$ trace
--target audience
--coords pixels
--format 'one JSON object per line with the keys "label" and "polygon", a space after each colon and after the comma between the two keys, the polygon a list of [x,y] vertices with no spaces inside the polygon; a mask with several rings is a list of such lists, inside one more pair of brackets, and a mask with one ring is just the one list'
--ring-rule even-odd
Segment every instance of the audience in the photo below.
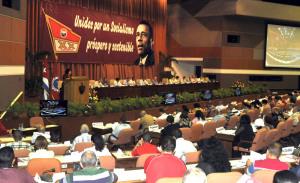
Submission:
{"label": "audience", "polygon": [[34,132],[32,138],[31,143],[34,144],[37,137],[39,136],[43,136],[48,140],[46,141],[50,142],[51,136],[50,137],[50,133],[49,131],[45,131],[45,127],[42,125],[41,125],[37,127],[38,132]]}
{"label": "audience", "polygon": [[162,152],[160,155],[154,156],[149,157],[146,161],[144,166],[144,170],[146,174],[146,183],[154,183],[159,179],[165,177],[183,177],[183,176],[186,171],[186,167],[183,161],[173,155],[173,153],[176,147],[176,143],[175,139],[169,136],[165,136],[161,141],[161,144]]}
{"label": "audience", "polygon": [[[249,116],[250,115],[243,114],[240,118],[239,125],[235,133],[235,135],[233,141],[233,145],[234,149],[233,153],[233,157],[239,157],[241,156],[241,152],[239,150],[240,147],[247,149],[250,148],[250,147],[255,135],[252,128],[251,124],[251,120]],[[234,148],[237,147],[237,149]]]}
{"label": "audience", "polygon": [[143,110],[142,112],[141,110],[140,116],[140,120],[142,127],[143,130],[147,129],[148,127],[155,124],[155,118],[152,116],[146,113],[147,112]]}
{"label": "audience", "polygon": [[160,153],[160,152],[155,145],[151,144],[152,139],[150,134],[146,132],[146,133],[143,134],[141,139],[138,142],[132,151],[132,156],[140,156],[144,154],[149,154]]}
{"label": "audience", "polygon": [[108,141],[110,142],[114,140],[117,140],[121,131],[125,129],[131,128],[131,127],[128,121],[127,122],[127,118],[125,114],[122,114],[120,118],[120,122],[115,126],[114,126],[112,130],[112,134],[109,137]]}
{"label": "audience", "polygon": [[98,133],[92,135],[91,139],[94,145],[93,147],[87,148],[83,151],[91,151],[95,153],[97,157],[102,156],[111,156],[111,154],[108,149],[105,145],[105,142],[102,136]]}
{"label": "audience", "polygon": [[29,157],[30,159],[37,158],[53,158],[55,154],[53,153],[55,152],[47,150],[48,148],[48,143],[47,139],[43,136],[38,136],[36,139],[34,146],[34,148],[35,152],[31,152],[29,153]]}
{"label": "audience", "polygon": [[182,136],[182,131],[181,133],[180,129],[174,129],[171,134],[176,138],[176,147],[174,151],[174,155],[179,158],[185,162],[186,162],[186,159],[185,154],[188,153],[193,152],[197,152],[197,150],[193,144],[193,143],[187,140],[185,140]]}
{"label": "audience", "polygon": [[264,160],[256,160],[253,165],[252,163],[251,165],[249,161],[248,160],[247,164],[249,167],[248,169],[249,173],[253,173],[255,171],[260,169],[279,170],[287,170],[289,169],[289,165],[287,163],[283,162],[280,161],[279,158],[281,154],[282,150],[281,145],[278,143],[272,143],[268,148],[266,155],[266,159]]}
{"label": "audience", "polygon": [[206,174],[199,168],[196,167],[192,168],[186,171],[186,173],[184,175],[182,183],[207,183],[207,181]]}
{"label": "audience", "polygon": [[290,171],[286,170],[282,170],[284,171],[279,171],[275,173],[273,181],[273,183],[298,183],[298,180],[296,175]]}
{"label": "audience", "polygon": [[191,127],[191,122],[188,115],[188,112],[184,111],[183,111],[180,116],[179,123],[179,124],[181,128],[186,127]]}
{"label": "audience", "polygon": [[201,110],[197,110],[195,113],[195,117],[192,121],[192,124],[196,124],[199,123],[203,125],[206,123],[206,120],[204,115]]}
{"label": "audience", "polygon": [[73,172],[73,175],[68,178],[72,179],[67,182],[82,183],[92,182],[107,183],[112,183],[117,181],[117,177],[114,174],[107,170],[103,168],[99,167],[97,167],[98,160],[94,152],[90,151],[86,151],[81,155],[80,165],[82,168],[81,170]]}
{"label": "audience", "polygon": [[21,169],[13,168],[13,166],[15,159],[14,152],[12,148],[10,147],[4,147],[0,149],[0,182],[4,183],[33,183],[35,182],[31,176],[25,169]]}
{"label": "audience", "polygon": [[89,128],[87,124],[82,124],[80,129],[80,133],[82,133],[74,139],[72,149],[74,149],[76,144],[78,143],[87,142],[91,142],[91,135],[89,133]]}
{"label": "audience", "polygon": [[229,172],[231,171],[231,167],[226,149],[222,143],[214,137],[211,137],[211,138],[200,141],[198,145],[201,151],[201,153],[199,158],[199,162],[197,166],[198,167],[202,169],[206,174],[207,175],[211,173],[220,172]]}
{"label": "audience", "polygon": [[27,149],[31,151],[32,149],[31,145],[29,143],[25,142],[22,141],[23,135],[22,136],[22,131],[20,130],[13,130],[12,133],[13,139],[14,137],[14,142],[11,142],[4,145],[7,146],[11,147],[15,150],[22,149]]}
{"label": "audience", "polygon": [[165,127],[163,128],[165,129],[161,130],[161,137],[168,136],[172,136],[172,131],[176,129],[179,129],[180,127],[178,123],[175,123],[174,125],[174,117],[171,115],[169,115],[166,120],[168,123],[169,124]]}

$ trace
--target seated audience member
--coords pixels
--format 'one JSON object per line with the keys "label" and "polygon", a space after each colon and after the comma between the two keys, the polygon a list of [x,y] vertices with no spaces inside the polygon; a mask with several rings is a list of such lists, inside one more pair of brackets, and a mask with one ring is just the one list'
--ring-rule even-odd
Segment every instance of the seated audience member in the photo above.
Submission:
{"label": "seated audience member", "polygon": [[188,113],[190,112],[190,110],[187,105],[182,105],[182,113],[184,111]]}
{"label": "seated audience member", "polygon": [[30,159],[37,158],[53,158],[54,156],[54,152],[52,151],[47,150],[48,148],[48,143],[47,139],[43,136],[38,136],[36,139],[34,146],[34,148],[35,152],[33,152],[29,153],[29,157]]}
{"label": "seated audience member", "polygon": [[251,120],[249,116],[245,114],[240,117],[239,125],[235,133],[235,135],[233,141],[233,147],[237,147],[237,151],[233,151],[233,157],[240,157],[241,155],[238,148],[241,147],[246,149],[250,148],[255,135],[252,128],[251,124]]}
{"label": "seated audience member", "polygon": [[160,155],[154,156],[149,157],[146,161],[144,166],[144,170],[146,175],[146,183],[155,183],[158,179],[166,177],[183,177],[183,176],[186,171],[186,167],[183,161],[173,155],[173,151],[175,150],[176,144],[174,137],[166,136],[161,140],[161,144],[162,152]]}
{"label": "seated audience member", "polygon": [[249,167],[248,169],[249,173],[252,173],[257,170],[263,169],[276,170],[278,171],[283,170],[287,170],[289,169],[289,165],[287,163],[279,161],[280,154],[281,156],[282,149],[281,145],[278,143],[272,143],[268,148],[266,155],[266,159],[264,160],[256,160],[253,165],[251,163],[250,166],[248,161],[247,163]]}
{"label": "seated audience member", "polygon": [[136,84],[136,83],[133,77],[129,79],[127,83],[129,87],[130,86],[135,86]]}
{"label": "seated audience member", "polygon": [[144,154],[151,154],[160,153],[160,152],[155,145],[151,144],[152,139],[150,134],[146,132],[146,133],[143,134],[142,137],[138,142],[132,151],[132,156],[140,156]]}
{"label": "seated audience member", "polygon": [[193,152],[197,152],[197,150],[193,144],[193,143],[189,141],[184,139],[182,136],[182,131],[181,133],[180,129],[174,129],[171,134],[172,134],[172,136],[176,138],[176,147],[174,151],[174,155],[179,158],[185,162],[186,162],[186,159],[185,154],[188,153]]}
{"label": "seated audience member", "polygon": [[100,167],[97,167],[98,159],[93,151],[85,151],[81,156],[80,165],[82,168],[81,170],[73,172],[73,175],[69,176],[68,182],[81,183],[97,182],[102,183],[112,183],[117,181],[117,179],[116,175],[105,169]]}
{"label": "seated audience member", "polygon": [[274,122],[272,117],[271,114],[267,114],[269,115],[265,115],[264,118],[264,123],[266,127],[270,129],[274,129],[277,124]]}
{"label": "seated audience member", "polygon": [[10,147],[4,147],[0,149],[0,182],[5,183],[33,183],[35,182],[31,176],[25,169],[21,169],[13,168],[13,166],[15,159],[14,152],[12,148]]}
{"label": "seated audience member", "polygon": [[189,118],[188,113],[185,111],[183,111],[180,116],[179,122],[180,128],[187,127],[191,127],[191,122]]}
{"label": "seated audience member", "polygon": [[166,136],[172,136],[172,131],[176,129],[179,129],[180,127],[181,126],[177,123],[174,124],[174,117],[171,115],[169,115],[166,120],[168,123],[169,124],[165,127],[163,128],[165,129],[161,130],[161,137]]}
{"label": "seated audience member", "polygon": [[216,111],[216,115],[213,117],[213,121],[217,122],[217,121],[222,119],[226,119],[224,115],[220,113],[222,112],[221,111],[216,109],[215,113]]}
{"label": "seated audience member", "polygon": [[20,130],[13,130],[12,135],[14,139],[14,142],[11,142],[4,145],[7,146],[11,147],[15,150],[22,149],[27,149],[31,151],[32,149],[31,145],[29,143],[25,142],[22,141],[23,136],[22,135],[22,131]]}
{"label": "seated audience member", "polygon": [[174,123],[179,123],[181,113],[182,113],[179,108],[176,108],[174,114],[173,112],[174,119]]}
{"label": "seated audience member", "polygon": [[91,142],[91,135],[89,133],[89,128],[87,124],[82,124],[80,130],[80,132],[81,134],[75,138],[73,142],[73,146],[72,149],[74,149],[75,145],[78,143],[87,142]]}
{"label": "seated audience member", "polygon": [[269,103],[268,104],[268,100],[264,99],[262,101],[262,106],[260,110],[261,111],[259,112],[264,114],[262,115],[271,114],[271,107]]}
{"label": "seated audience member", "polygon": [[201,153],[199,158],[199,162],[197,166],[197,167],[201,168],[206,174],[207,176],[209,173],[224,172],[229,172],[231,171],[231,167],[228,156],[227,152],[223,144],[219,140],[214,137],[211,137],[211,138],[203,140],[198,143],[199,149],[200,147]]}
{"label": "seated audience member", "polygon": [[114,86],[117,87],[123,86],[123,85],[120,80],[120,78],[116,78],[114,82]]}
{"label": "seated audience member", "polygon": [[200,168],[194,167],[186,171],[186,173],[184,175],[182,183],[207,183],[207,178],[205,173]]}
{"label": "seated audience member", "polygon": [[111,154],[105,145],[105,142],[101,134],[97,133],[92,135],[91,139],[94,145],[93,147],[87,148],[83,151],[93,151],[95,153],[97,157],[102,156],[111,156]]}
{"label": "seated audience member", "polygon": [[127,122],[127,118],[125,114],[122,114],[120,118],[120,122],[115,126],[114,126],[112,130],[112,134],[109,137],[109,142],[111,142],[111,140],[115,140],[118,139],[119,135],[120,132],[125,129],[131,128],[131,127],[128,121]]}
{"label": "seated audience member", "polygon": [[200,103],[194,103],[193,106],[193,112],[195,112],[199,110],[202,110]]}
{"label": "seated audience member", "polygon": [[44,126],[40,126],[37,128],[38,132],[34,132],[32,138],[31,143],[34,144],[37,137],[39,136],[43,136],[48,140],[46,141],[50,142],[50,137],[51,139],[50,132],[48,131],[44,131],[46,130]]}
{"label": "seated audience member", "polygon": [[163,108],[161,108],[159,109],[160,115],[160,116],[156,118],[159,119],[166,119],[168,115]]}
{"label": "seated audience member", "polygon": [[150,126],[155,124],[155,118],[152,116],[146,113],[147,112],[143,110],[142,112],[141,110],[140,117],[140,121],[142,125],[142,127],[144,130],[148,128]]}
{"label": "seated audience member", "polygon": [[292,172],[287,170],[282,170],[284,171],[280,171],[276,172],[273,179],[273,183],[298,183],[298,179],[296,175]]}
{"label": "seated audience member", "polygon": [[203,125],[206,123],[206,120],[204,115],[201,110],[197,110],[195,113],[195,117],[192,121],[192,124],[196,124],[199,123]]}
{"label": "seated audience member", "polygon": [[159,85],[159,82],[157,76],[154,76],[153,80],[152,81],[153,85]]}

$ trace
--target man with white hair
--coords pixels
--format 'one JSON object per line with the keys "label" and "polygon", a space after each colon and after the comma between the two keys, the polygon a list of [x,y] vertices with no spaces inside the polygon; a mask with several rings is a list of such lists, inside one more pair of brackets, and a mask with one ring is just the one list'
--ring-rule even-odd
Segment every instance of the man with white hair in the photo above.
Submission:
{"label": "man with white hair", "polygon": [[71,176],[72,180],[68,180],[68,182],[81,183],[95,183],[93,182],[102,183],[111,183],[116,182],[117,178],[114,174],[103,168],[97,166],[98,159],[93,151],[86,151],[81,155],[80,165],[82,169],[73,173],[73,176]]}
{"label": "man with white hair", "polygon": [[186,171],[185,175],[184,173],[183,181],[181,182],[186,183],[196,183],[194,182],[201,183],[207,183],[207,179],[206,175],[202,169],[195,167],[192,168]]}
{"label": "man with white hair", "polygon": [[80,133],[82,133],[74,139],[73,144],[73,150],[74,148],[77,143],[86,142],[91,142],[91,135],[89,133],[89,128],[87,124],[82,124],[80,129]]}

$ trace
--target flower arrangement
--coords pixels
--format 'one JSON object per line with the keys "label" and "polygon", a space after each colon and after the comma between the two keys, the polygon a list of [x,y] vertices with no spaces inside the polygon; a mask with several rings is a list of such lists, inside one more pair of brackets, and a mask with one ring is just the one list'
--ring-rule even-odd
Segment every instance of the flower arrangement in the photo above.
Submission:
{"label": "flower arrangement", "polygon": [[237,80],[233,82],[232,87],[233,88],[244,88],[245,87],[245,83],[244,83],[241,81]]}

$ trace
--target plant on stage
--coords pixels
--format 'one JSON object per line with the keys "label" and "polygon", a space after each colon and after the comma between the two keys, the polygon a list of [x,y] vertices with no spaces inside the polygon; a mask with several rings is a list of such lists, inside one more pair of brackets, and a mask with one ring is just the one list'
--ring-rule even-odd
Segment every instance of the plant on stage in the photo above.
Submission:
{"label": "plant on stage", "polygon": [[152,106],[154,107],[159,106],[161,105],[163,101],[163,97],[162,96],[154,95],[155,96],[151,97]]}
{"label": "plant on stage", "polygon": [[39,112],[40,112],[40,108],[38,103],[32,103],[26,102],[24,105],[25,109],[28,109],[26,110],[27,112],[27,116],[29,117],[38,116]]}
{"label": "plant on stage", "polygon": [[81,116],[85,114],[87,115],[87,112],[84,112],[88,110],[86,109],[87,107],[83,104],[81,104],[69,102],[68,105],[68,114],[72,116]]}

